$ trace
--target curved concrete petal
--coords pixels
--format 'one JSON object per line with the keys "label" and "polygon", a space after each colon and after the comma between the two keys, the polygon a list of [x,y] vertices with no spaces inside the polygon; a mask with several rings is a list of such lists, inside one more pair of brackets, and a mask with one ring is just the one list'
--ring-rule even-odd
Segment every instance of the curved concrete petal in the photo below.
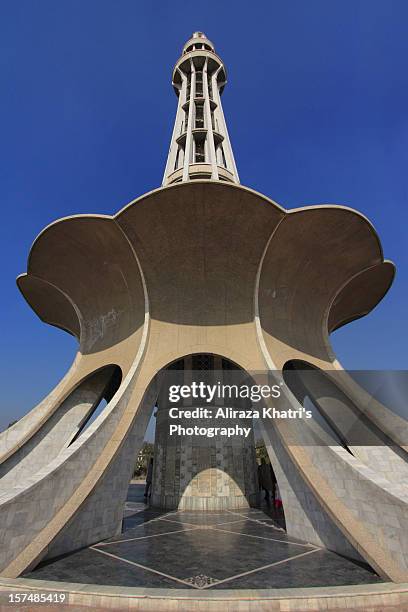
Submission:
{"label": "curved concrete petal", "polygon": [[330,333],[338,328],[367,314],[377,305],[388,291],[392,284],[395,274],[395,267],[392,262],[386,261],[362,271],[348,281],[335,297],[330,309],[328,320],[328,329]]}
{"label": "curved concrete petal", "polygon": [[[116,215],[116,220],[128,237],[139,256],[148,288],[152,318],[170,325],[226,326],[247,323],[253,321],[253,284],[259,260],[268,237],[284,215],[284,210],[273,202],[251,190],[237,186],[208,181],[195,181],[190,183],[176,185],[155,191],[135,201]],[[248,229],[252,235],[248,240]]]}
{"label": "curved concrete petal", "polygon": [[71,443],[100,401],[103,397],[116,370],[115,366],[106,366],[89,376],[77,386],[59,406],[55,412],[38,431],[7,459],[0,464],[0,486],[2,490],[15,487],[17,482],[23,482],[25,478],[31,476],[39,471],[49,463],[50,457],[54,458]]}
{"label": "curved concrete petal", "polygon": [[[4,461],[37,432],[86,376],[106,365],[115,364],[119,366],[124,377],[132,365],[141,343],[145,318],[146,300],[141,271],[135,253],[121,230],[110,217],[93,216],[82,216],[64,219],[49,226],[41,233],[34,243],[29,256],[28,274],[18,279],[20,289],[27,300],[41,318],[71,332],[80,333],[79,351],[68,373],[47,398],[21,420],[0,435],[0,462]],[[77,323],[72,312],[76,313]]]}
{"label": "curved concrete petal", "polygon": [[[97,457],[103,454],[106,441],[112,438],[129,396],[129,383],[140,360],[146,339],[147,298],[141,271],[133,250],[113,220],[104,218],[79,218],[65,220],[48,228],[35,243],[30,256],[28,277],[36,280],[23,282],[27,299],[34,299],[36,308],[42,308],[41,315],[64,328],[66,312],[58,312],[59,300],[47,301],[48,294],[68,296],[80,320],[80,348],[73,365],[67,375],[49,397],[0,437],[5,478],[9,480],[6,491],[1,497],[0,514],[9,534],[5,537],[1,563],[3,567],[14,559],[28,559],[28,544],[33,546],[33,555],[44,554],[44,530],[72,496],[92,467]],[[89,411],[94,400],[75,401],[75,387],[90,374],[112,363],[120,367],[125,379],[124,385],[118,393],[126,398],[118,406],[117,393],[95,424],[67,448],[60,451],[65,442],[78,431],[78,426]],[[32,459],[40,453],[44,444],[54,446],[54,457],[45,466]],[[26,505],[30,517],[40,516],[31,530],[24,524],[15,509]],[[109,528],[117,529],[118,520],[113,516]],[[62,484],[56,491],[51,485],[57,481]],[[110,310],[114,304],[115,316],[109,317]],[[109,296],[113,290],[115,297],[110,301]],[[26,470],[22,474],[23,462]]]}
{"label": "curved concrete petal", "polygon": [[[329,344],[325,316],[334,298],[348,280],[367,268],[382,263],[382,252],[376,233],[366,219],[350,209],[338,207],[316,207],[290,212],[280,224],[271,238],[263,258],[259,282],[259,315],[265,341],[274,357],[274,363],[279,369],[289,359],[306,357],[319,365],[332,363],[334,356]],[[372,299],[371,308],[377,303]]]}
{"label": "curved concrete petal", "polygon": [[73,335],[79,340],[80,338],[80,321],[74,306],[67,296],[59,289],[54,285],[31,274],[22,274],[17,279],[17,284],[23,296],[34,311],[42,321],[59,328]]}

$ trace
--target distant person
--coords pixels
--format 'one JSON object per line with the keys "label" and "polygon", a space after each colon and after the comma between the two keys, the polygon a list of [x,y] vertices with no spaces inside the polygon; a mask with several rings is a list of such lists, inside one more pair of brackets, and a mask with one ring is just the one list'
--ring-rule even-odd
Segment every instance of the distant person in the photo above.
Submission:
{"label": "distant person", "polygon": [[274,483],[272,477],[273,472],[270,465],[266,463],[265,458],[261,458],[261,462],[258,468],[258,477],[259,485],[260,489],[265,491],[265,500],[268,506],[270,505],[270,493],[274,491]]}
{"label": "distant person", "polygon": [[150,497],[151,493],[151,489],[153,472],[153,458],[151,458],[148,465],[146,477],[146,484],[145,489],[144,496],[147,500],[148,495]]}
{"label": "distant person", "polygon": [[272,466],[272,464],[269,464],[270,468],[272,483],[273,487],[272,489],[272,493],[273,503],[275,503],[276,495],[276,493],[278,490],[277,480],[273,469]]}
{"label": "distant person", "polygon": [[282,501],[280,492],[279,487],[276,482],[275,488],[274,503],[274,505],[276,510],[282,508]]}

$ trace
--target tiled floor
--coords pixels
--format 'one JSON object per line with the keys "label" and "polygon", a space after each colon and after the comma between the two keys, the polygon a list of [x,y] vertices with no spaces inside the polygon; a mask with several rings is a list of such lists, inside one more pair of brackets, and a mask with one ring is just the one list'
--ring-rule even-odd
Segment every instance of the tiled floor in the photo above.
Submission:
{"label": "tiled floor", "polygon": [[279,525],[279,517],[265,510],[228,511],[216,513],[178,512],[165,513],[148,509],[143,505],[140,486],[133,485],[129,492],[122,535],[56,560],[41,565],[26,577],[49,580],[124,586],[145,587],[214,589],[253,588],[277,588],[344,585],[381,582],[369,568],[362,567],[328,551],[289,537]]}

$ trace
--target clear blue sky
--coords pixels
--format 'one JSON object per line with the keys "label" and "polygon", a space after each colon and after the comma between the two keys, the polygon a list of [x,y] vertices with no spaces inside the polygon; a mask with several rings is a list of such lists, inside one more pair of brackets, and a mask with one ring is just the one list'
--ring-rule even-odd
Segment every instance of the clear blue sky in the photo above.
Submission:
{"label": "clear blue sky", "polygon": [[263,192],[287,208],[320,203],[338,203],[354,207],[369,217],[380,234],[386,257],[395,260],[398,270],[394,287],[373,314],[333,334],[333,344],[344,367],[367,369],[406,369],[408,273],[407,240],[408,154],[408,3],[403,0],[308,0],[244,2],[160,2],[88,0],[2,0],[0,7],[0,115],[2,124],[0,133],[1,251],[1,394],[0,429],[35,405],[63,375],[75,354],[75,341],[65,333],[41,323],[26,304],[15,286],[15,277],[26,270],[26,260],[31,243],[43,227],[57,218],[77,213],[113,213],[134,198],[160,185],[176,108],[176,99],[170,84],[172,68],[184,43],[194,30],[204,30],[226,63],[229,81],[222,99],[242,183]]}

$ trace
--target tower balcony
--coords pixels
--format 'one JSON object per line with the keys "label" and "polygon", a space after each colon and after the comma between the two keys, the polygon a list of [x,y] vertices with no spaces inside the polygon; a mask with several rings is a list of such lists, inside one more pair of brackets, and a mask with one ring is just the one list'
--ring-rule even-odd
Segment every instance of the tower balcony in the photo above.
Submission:
{"label": "tower balcony", "polygon": [[201,70],[207,57],[208,62],[208,71],[210,75],[221,67],[217,80],[220,85],[220,94],[221,94],[227,79],[224,65],[220,57],[214,52],[206,50],[196,50],[184,54],[177,62],[173,71],[172,80],[173,87],[177,96],[179,96],[181,87],[181,78],[180,71],[188,75],[191,71],[190,59],[192,59],[196,68]]}
{"label": "tower balcony", "polygon": [[[188,112],[190,101],[190,96],[187,96],[187,101],[183,104],[181,108],[185,111]],[[216,108],[217,108],[217,103],[210,97],[209,96],[210,107],[212,111]],[[204,99],[204,96],[195,96],[193,100],[194,102],[203,103]]]}
{"label": "tower balcony", "polygon": [[[208,131],[207,127],[203,126],[205,127],[193,128],[192,131],[194,137],[198,139],[205,139]],[[188,131],[184,131],[178,136],[176,140],[177,144],[184,148],[186,142],[187,132]],[[213,130],[213,134],[215,143],[217,145],[222,142],[223,142],[224,138],[222,134],[218,132]]]}
{"label": "tower balcony", "polygon": [[232,172],[226,168],[218,165],[217,167],[219,178],[220,180],[224,180],[230,182],[235,182],[234,176]]}
{"label": "tower balcony", "polygon": [[[212,171],[212,166],[208,163],[193,163],[189,165],[189,178],[193,180],[196,179],[211,179]],[[233,173],[226,168],[222,166],[217,165],[219,180],[230,182],[235,182]],[[183,171],[183,167],[180,167],[169,175],[166,181],[166,185],[177,183],[182,181]]]}
{"label": "tower balcony", "polygon": [[187,135],[187,131],[185,131],[181,133],[176,140],[177,144],[183,148],[185,148],[186,139]]}
{"label": "tower balcony", "polygon": [[224,138],[224,136],[220,133],[217,131],[213,130],[213,134],[215,143],[216,146],[222,142],[223,142]]}

